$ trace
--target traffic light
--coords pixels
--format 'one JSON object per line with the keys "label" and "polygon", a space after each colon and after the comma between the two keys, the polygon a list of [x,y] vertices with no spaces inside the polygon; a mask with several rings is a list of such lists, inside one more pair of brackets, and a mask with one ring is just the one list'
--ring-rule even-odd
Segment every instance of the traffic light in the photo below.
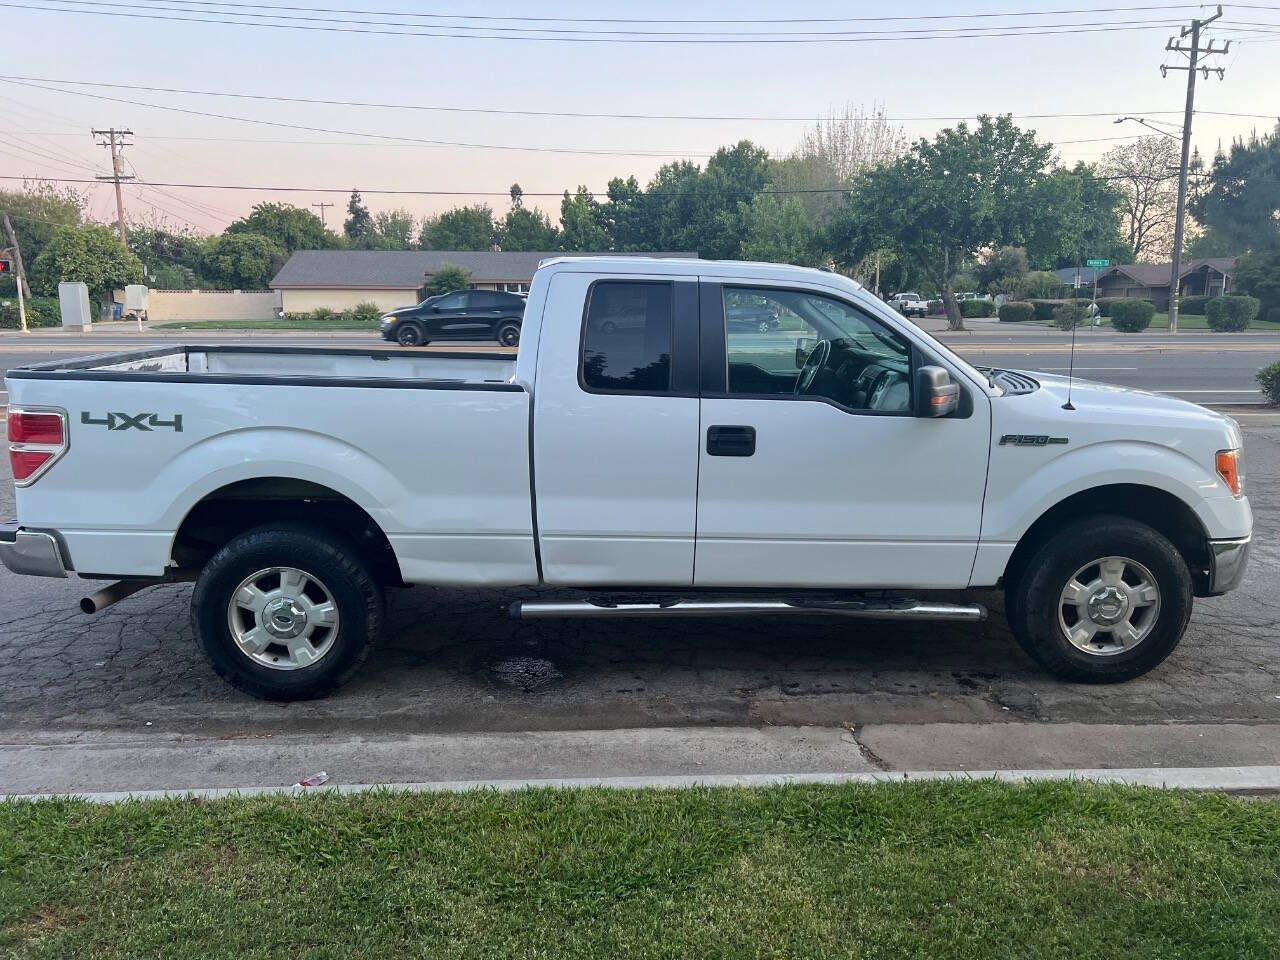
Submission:
{"label": "traffic light", "polygon": [[8,259],[0,258],[0,275],[7,275],[13,273],[13,262]]}

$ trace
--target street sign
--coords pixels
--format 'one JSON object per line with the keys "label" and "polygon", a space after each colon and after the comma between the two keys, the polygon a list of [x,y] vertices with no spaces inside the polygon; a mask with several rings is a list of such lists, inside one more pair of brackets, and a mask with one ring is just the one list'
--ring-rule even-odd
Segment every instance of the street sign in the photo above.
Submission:
{"label": "street sign", "polygon": [[1090,259],[1086,261],[1086,265],[1091,268],[1103,268],[1108,267],[1110,262],[1109,259]]}

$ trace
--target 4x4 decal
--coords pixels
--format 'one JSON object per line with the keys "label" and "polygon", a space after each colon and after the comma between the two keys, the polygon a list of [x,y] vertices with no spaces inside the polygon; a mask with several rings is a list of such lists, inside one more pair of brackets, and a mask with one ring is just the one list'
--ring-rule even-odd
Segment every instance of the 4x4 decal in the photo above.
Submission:
{"label": "4x4 decal", "polygon": [[170,419],[164,419],[155,413],[145,413],[133,415],[119,412],[109,412],[102,418],[95,418],[89,411],[81,411],[80,424],[104,426],[110,431],[120,431],[132,429],[148,432],[158,428],[169,428],[177,432],[183,432],[183,419],[181,414],[174,414]]}

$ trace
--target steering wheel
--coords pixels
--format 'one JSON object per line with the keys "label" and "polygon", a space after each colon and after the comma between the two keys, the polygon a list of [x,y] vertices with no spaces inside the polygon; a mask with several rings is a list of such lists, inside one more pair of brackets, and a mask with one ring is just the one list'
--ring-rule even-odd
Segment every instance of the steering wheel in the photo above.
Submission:
{"label": "steering wheel", "polygon": [[802,395],[808,393],[813,386],[819,371],[824,367],[831,353],[831,342],[826,339],[820,339],[807,358],[797,378],[794,389],[794,395]]}

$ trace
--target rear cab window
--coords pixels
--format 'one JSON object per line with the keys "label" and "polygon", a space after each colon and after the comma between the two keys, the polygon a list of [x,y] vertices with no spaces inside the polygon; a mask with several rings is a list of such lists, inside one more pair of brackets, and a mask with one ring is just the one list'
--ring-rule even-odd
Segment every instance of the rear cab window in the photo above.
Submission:
{"label": "rear cab window", "polygon": [[584,318],[579,375],[582,387],[591,392],[668,393],[672,390],[673,313],[673,283],[660,281],[600,280],[591,286]]}

